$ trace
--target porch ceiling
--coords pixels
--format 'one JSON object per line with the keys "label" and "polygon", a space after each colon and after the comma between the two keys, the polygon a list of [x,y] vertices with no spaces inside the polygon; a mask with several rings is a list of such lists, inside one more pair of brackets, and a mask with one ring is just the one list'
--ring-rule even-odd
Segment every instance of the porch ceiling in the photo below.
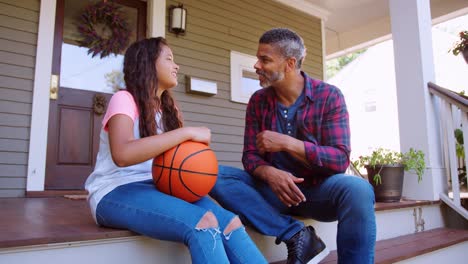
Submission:
{"label": "porch ceiling", "polygon": [[[391,34],[389,7],[389,0],[287,0],[275,0],[315,16],[321,17],[324,21],[326,33],[325,32],[326,54],[328,59],[342,55],[346,53],[354,51],[390,38]],[[468,14],[468,0],[431,0],[431,8],[433,23],[439,23],[464,14]]]}

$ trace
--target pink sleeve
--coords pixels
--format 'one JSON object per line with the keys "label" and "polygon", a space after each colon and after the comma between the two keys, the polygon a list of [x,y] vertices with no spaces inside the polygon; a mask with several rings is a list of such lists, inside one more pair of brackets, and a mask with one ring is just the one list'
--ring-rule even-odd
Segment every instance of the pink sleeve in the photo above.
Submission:
{"label": "pink sleeve", "polygon": [[105,115],[102,121],[102,125],[105,131],[107,131],[107,124],[111,117],[117,114],[123,114],[129,116],[134,122],[138,115],[138,111],[132,95],[126,91],[119,91],[113,95],[110,101]]}

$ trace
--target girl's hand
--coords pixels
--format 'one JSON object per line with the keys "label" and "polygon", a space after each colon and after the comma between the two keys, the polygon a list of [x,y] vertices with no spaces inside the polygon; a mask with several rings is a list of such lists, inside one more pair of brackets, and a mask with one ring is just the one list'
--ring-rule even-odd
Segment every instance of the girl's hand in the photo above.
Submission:
{"label": "girl's hand", "polygon": [[188,128],[190,132],[192,142],[193,141],[205,143],[209,145],[211,140],[211,132],[209,128],[205,127],[188,127]]}

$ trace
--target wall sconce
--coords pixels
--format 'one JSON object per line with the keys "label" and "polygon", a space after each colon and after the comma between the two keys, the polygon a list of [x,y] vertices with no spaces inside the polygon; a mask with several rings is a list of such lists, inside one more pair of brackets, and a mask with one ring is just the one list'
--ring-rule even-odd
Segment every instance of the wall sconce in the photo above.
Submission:
{"label": "wall sconce", "polygon": [[182,3],[177,6],[171,5],[169,8],[169,32],[175,33],[177,35],[181,34],[182,35],[186,34],[185,33],[186,27],[186,18],[187,10],[183,7]]}

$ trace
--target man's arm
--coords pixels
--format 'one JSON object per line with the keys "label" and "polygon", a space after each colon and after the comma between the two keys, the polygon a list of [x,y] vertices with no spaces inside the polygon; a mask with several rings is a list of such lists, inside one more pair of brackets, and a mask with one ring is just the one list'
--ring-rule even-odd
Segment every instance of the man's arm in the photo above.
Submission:
{"label": "man's arm", "polygon": [[301,202],[305,201],[305,197],[296,184],[304,181],[304,179],[295,177],[289,173],[275,168],[268,162],[263,159],[265,151],[257,146],[257,138],[260,133],[261,115],[259,107],[260,101],[259,97],[253,95],[251,98],[247,107],[246,116],[246,123],[244,137],[244,148],[242,160],[245,170],[255,177],[260,179],[269,184],[273,191],[284,204],[288,206],[296,205]]}
{"label": "man's arm", "polygon": [[340,173],[345,171],[349,165],[350,145],[350,139],[349,116],[344,98],[341,92],[335,87],[325,101],[326,109],[323,114],[321,129],[319,132],[321,135],[321,141],[320,145],[305,141],[303,142],[304,146],[305,158],[308,162],[308,164],[319,166],[329,170],[334,173]]}
{"label": "man's arm", "polygon": [[257,147],[260,152],[274,152],[285,151],[292,155],[293,157],[307,165],[312,165],[321,167],[333,174],[344,172],[349,165],[349,155],[350,151],[349,142],[350,135],[349,128],[348,114],[343,96],[337,89],[334,89],[326,99],[324,103],[327,107],[324,111],[319,133],[321,138],[320,145],[308,141],[304,141],[279,133],[272,131],[262,131],[257,136]]}
{"label": "man's arm", "polygon": [[250,99],[246,111],[245,123],[244,142],[244,146],[242,160],[245,170],[252,175],[256,168],[260,166],[272,166],[268,162],[264,160],[263,155],[260,154],[256,146],[256,135],[260,132],[260,128],[262,120],[258,120],[256,111],[261,111],[255,109],[260,107],[257,105],[261,103],[258,94],[254,94]]}

